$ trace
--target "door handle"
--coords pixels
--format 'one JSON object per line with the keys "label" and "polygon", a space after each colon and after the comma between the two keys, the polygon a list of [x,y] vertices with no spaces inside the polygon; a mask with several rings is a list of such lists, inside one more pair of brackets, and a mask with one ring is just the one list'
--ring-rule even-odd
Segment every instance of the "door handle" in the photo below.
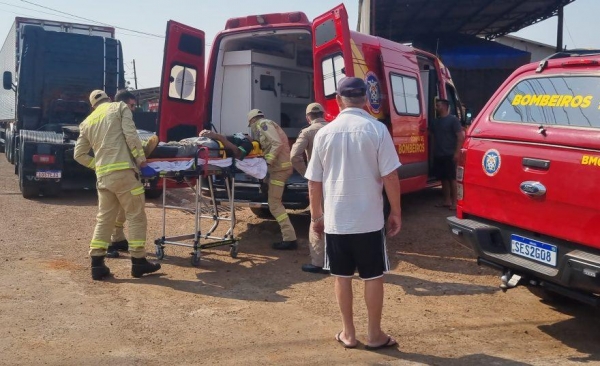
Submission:
{"label": "door handle", "polygon": [[550,166],[550,161],[548,160],[539,159],[531,158],[523,158],[522,160],[522,164],[524,167],[528,167],[543,170],[548,170]]}
{"label": "door handle", "polygon": [[541,183],[536,181],[526,181],[521,183],[520,188],[521,192],[529,196],[533,197],[537,197],[545,195],[547,191],[545,186]]}

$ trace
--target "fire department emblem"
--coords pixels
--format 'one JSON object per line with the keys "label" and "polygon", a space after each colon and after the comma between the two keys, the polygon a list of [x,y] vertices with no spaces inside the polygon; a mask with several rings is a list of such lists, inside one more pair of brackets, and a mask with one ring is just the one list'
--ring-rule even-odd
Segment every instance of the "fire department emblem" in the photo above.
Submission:
{"label": "fire department emblem", "polygon": [[366,75],[365,80],[367,87],[367,99],[370,110],[371,109],[372,113],[376,114],[380,112],[381,100],[381,96],[378,78],[373,72],[369,71]]}
{"label": "fire department emblem", "polygon": [[482,166],[484,171],[488,176],[492,176],[496,175],[500,168],[501,164],[501,157],[498,151],[494,149],[490,149],[484,154],[482,162]]}

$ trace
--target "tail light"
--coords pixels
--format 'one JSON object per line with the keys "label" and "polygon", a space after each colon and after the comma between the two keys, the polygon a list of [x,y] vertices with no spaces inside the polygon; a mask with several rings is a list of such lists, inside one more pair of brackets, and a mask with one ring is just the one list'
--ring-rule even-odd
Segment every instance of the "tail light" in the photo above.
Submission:
{"label": "tail light", "polygon": [[564,62],[562,63],[562,67],[568,67],[587,66],[596,66],[600,63],[599,62],[598,60],[590,59],[576,59],[578,60],[573,60]]}
{"label": "tail light", "polygon": [[41,164],[54,164],[55,162],[55,156],[53,155],[33,155],[32,159],[34,163]]}
{"label": "tail light", "polygon": [[460,155],[457,164],[456,180],[457,190],[457,197],[456,195],[457,203],[457,214],[456,214],[458,218],[462,218],[462,209],[460,209],[462,202],[464,198],[464,185],[463,183],[465,170],[466,158],[467,151],[465,148],[461,148]]}

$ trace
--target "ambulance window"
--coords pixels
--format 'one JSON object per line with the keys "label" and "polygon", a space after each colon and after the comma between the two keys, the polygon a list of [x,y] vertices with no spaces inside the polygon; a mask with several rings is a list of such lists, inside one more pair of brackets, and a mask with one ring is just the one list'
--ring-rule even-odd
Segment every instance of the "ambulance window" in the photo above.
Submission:
{"label": "ambulance window", "polygon": [[416,78],[395,74],[391,74],[391,81],[393,101],[397,114],[420,115],[420,106],[418,88],[418,83]]}
{"label": "ambulance window", "polygon": [[173,65],[171,69],[169,89],[169,98],[187,101],[194,101],[196,97],[197,70],[196,69],[180,65]]}
{"label": "ambulance window", "polygon": [[203,39],[198,37],[183,33],[180,38],[179,41],[178,49],[186,53],[197,56],[202,56],[204,49]]}
{"label": "ambulance window", "polygon": [[555,125],[600,128],[600,87],[600,78],[593,76],[558,76],[554,77],[543,77],[524,79],[516,84],[500,104],[492,116],[495,121],[524,123],[538,125]]}
{"label": "ambulance window", "polygon": [[336,33],[335,24],[333,20],[328,20],[316,27],[315,32],[315,42],[317,47],[322,45],[336,38],[337,34]]}
{"label": "ambulance window", "polygon": [[335,95],[338,81],[342,78],[345,77],[344,60],[341,54],[337,54],[326,58],[322,61],[322,68],[324,91],[325,96],[328,97]]}

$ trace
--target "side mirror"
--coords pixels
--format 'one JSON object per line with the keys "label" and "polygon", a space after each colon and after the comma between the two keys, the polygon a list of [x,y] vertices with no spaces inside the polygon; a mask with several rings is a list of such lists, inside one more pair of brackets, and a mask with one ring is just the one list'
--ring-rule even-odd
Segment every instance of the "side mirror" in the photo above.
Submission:
{"label": "side mirror", "polygon": [[473,115],[471,111],[468,109],[467,108],[465,115],[465,125],[469,126],[470,125],[471,125],[473,119]]}
{"label": "side mirror", "polygon": [[5,71],[3,74],[3,88],[6,90],[11,90],[13,89],[12,74],[10,71]]}

